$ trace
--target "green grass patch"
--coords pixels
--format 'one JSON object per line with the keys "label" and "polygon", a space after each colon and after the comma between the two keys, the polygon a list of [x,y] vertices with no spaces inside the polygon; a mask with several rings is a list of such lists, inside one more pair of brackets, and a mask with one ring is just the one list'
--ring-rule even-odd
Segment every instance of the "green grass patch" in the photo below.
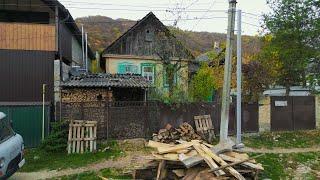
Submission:
{"label": "green grass patch", "polygon": [[307,131],[303,131],[285,132],[269,132],[261,133],[258,135],[243,138],[243,141],[247,147],[260,148],[266,148],[271,149],[275,147],[286,148],[303,148],[315,146],[320,144],[320,130],[311,130]]}
{"label": "green grass patch", "polygon": [[103,149],[106,145],[110,147],[110,149],[105,151],[106,152],[99,151],[96,153],[72,154],[68,155],[66,152],[54,153],[48,153],[43,150],[39,149],[27,149],[25,155],[26,163],[20,171],[25,172],[31,172],[43,170],[57,170],[69,168],[76,168],[80,167],[85,166],[92,163],[97,162],[104,160],[116,158],[123,154],[123,153],[116,142],[112,141],[105,145],[101,145],[99,149]]}
{"label": "green grass patch", "polygon": [[[311,152],[309,153],[302,153],[280,154],[266,154],[256,159],[256,161],[262,164],[265,170],[260,173],[260,179],[268,178],[271,179],[291,179],[297,176],[297,170],[300,166],[311,168],[309,172],[302,171],[298,173],[298,175],[301,175],[300,179],[317,179],[317,175],[315,172],[320,172],[320,152]],[[253,156],[257,154],[249,154]]]}
{"label": "green grass patch", "polygon": [[73,179],[82,180],[101,180],[100,176],[110,179],[122,179],[120,180],[127,179],[132,179],[132,176],[130,175],[125,175],[123,171],[120,169],[106,168],[108,169],[104,169],[98,172],[94,172],[90,171],[77,174],[68,176],[64,176],[56,179],[67,180],[75,180]]}

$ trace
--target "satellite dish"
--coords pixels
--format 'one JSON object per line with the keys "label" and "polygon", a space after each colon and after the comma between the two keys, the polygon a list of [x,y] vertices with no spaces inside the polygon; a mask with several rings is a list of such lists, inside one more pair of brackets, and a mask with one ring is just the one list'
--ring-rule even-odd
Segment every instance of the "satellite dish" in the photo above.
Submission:
{"label": "satellite dish", "polygon": [[6,116],[7,115],[2,112],[0,112],[0,120],[5,118]]}

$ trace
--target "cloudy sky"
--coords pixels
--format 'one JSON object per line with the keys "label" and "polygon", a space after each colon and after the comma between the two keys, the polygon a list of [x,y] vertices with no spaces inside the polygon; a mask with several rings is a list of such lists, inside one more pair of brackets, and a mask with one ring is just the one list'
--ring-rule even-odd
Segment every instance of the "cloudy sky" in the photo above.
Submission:
{"label": "cloudy sky", "polygon": [[[174,25],[185,30],[199,31],[218,32],[225,33],[227,26],[227,15],[226,11],[228,8],[228,0],[157,0],[159,1],[151,0],[90,0],[90,3],[86,0],[61,0],[60,2],[68,8],[74,18],[85,16],[101,15],[110,17],[114,19],[121,18],[135,20],[139,20],[149,12],[153,11],[156,16],[166,25]],[[243,34],[252,35],[257,35],[261,21],[261,14],[270,12],[265,0],[238,0],[237,8],[240,9],[244,12],[242,17],[243,21],[242,26],[242,30]]]}

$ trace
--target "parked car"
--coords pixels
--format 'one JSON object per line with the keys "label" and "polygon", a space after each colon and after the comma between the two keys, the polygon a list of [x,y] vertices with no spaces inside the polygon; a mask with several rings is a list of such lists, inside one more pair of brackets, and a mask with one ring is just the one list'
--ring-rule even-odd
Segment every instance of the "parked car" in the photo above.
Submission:
{"label": "parked car", "polygon": [[14,132],[11,126],[11,124],[9,120],[4,113],[0,112],[0,179],[6,179],[13,175],[15,172],[23,166],[25,162],[24,155],[24,147],[23,138],[18,134]]}

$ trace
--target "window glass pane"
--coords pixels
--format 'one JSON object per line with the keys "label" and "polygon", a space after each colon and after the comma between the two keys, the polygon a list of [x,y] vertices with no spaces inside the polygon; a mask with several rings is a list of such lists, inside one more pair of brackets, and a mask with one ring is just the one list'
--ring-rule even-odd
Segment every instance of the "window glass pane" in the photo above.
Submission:
{"label": "window glass pane", "polygon": [[9,122],[8,121],[8,120],[3,119],[1,120],[0,121],[0,142],[12,136],[13,134],[14,136],[14,133],[10,126]]}

